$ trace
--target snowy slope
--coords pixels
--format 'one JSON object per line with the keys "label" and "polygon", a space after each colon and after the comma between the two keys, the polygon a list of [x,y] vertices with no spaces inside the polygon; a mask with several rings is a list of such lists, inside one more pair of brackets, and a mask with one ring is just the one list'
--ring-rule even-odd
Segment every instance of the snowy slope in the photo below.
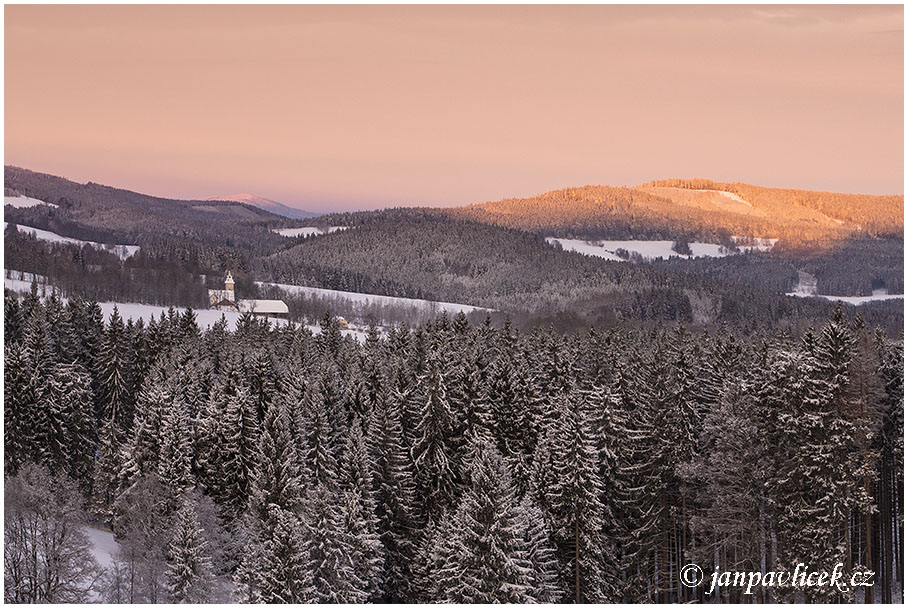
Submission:
{"label": "snowy slope", "polygon": [[119,550],[119,545],[115,540],[111,532],[87,526],[85,531],[93,546],[93,555],[100,566],[107,568],[112,564],[115,555]]}
{"label": "snowy slope", "polygon": [[6,196],[5,199],[5,205],[9,205],[18,208],[26,208],[41,205],[48,205],[53,207],[57,207],[57,205],[36,199],[23,196],[14,197]]}
{"label": "snowy slope", "polygon": [[[96,249],[108,251],[116,255],[124,260],[136,254],[141,248],[135,245],[109,245],[62,236],[53,232],[22,225],[16,225],[18,231],[35,236],[39,240],[57,243],[70,244],[81,246],[88,245]],[[7,227],[8,223],[4,221],[4,231]]]}
{"label": "snowy slope", "polygon": [[289,237],[307,236],[326,234],[347,229],[347,226],[329,226],[326,231],[318,227],[305,227],[297,228],[275,229],[272,231],[282,236]]}
{"label": "snowy slope", "polygon": [[284,284],[257,282],[261,286],[272,286],[277,287],[291,294],[301,294],[340,299],[357,304],[366,305],[374,304],[407,307],[414,307],[424,309],[434,309],[440,312],[445,311],[452,315],[462,312],[466,314],[477,311],[490,311],[490,309],[470,305],[435,301],[352,292]]}
{"label": "snowy slope", "polygon": [[[663,240],[607,240],[589,241],[549,237],[545,240],[551,244],[560,243],[564,250],[572,251],[613,261],[627,261],[616,254],[617,249],[623,249],[632,254],[637,253],[647,260],[662,259],[677,257],[688,259],[703,257],[723,257],[736,254],[722,245],[709,243],[693,242],[689,243],[692,256],[681,255],[672,250],[673,241]],[[767,240],[752,245],[740,246],[741,251],[753,250],[764,251],[771,249],[776,240]]]}
{"label": "snowy slope", "polygon": [[750,207],[753,207],[750,203],[736,194],[731,192],[721,190],[701,189],[694,190],[698,192],[703,192],[715,194],[722,196],[731,200],[735,202],[744,204]]}
{"label": "snowy slope", "polygon": [[53,290],[53,286],[47,284],[47,279],[45,276],[13,270],[5,270],[4,284],[5,288],[17,293],[30,293],[32,282],[36,281],[38,285],[38,294],[41,296],[49,296]]}
{"label": "snowy slope", "polygon": [[[692,256],[683,256],[672,250],[673,241],[617,240],[586,241],[582,240],[555,238],[549,237],[546,241],[553,244],[556,242],[560,243],[563,249],[615,261],[625,261],[614,253],[619,249],[623,249],[632,254],[637,252],[645,259],[666,259],[674,256],[687,258]],[[694,257],[722,257],[729,254],[723,246],[715,244],[691,242],[690,247]]]}
{"label": "snowy slope", "polygon": [[[153,315],[158,320],[163,312],[166,316],[169,307],[137,303],[103,302],[99,304],[107,321],[116,305],[119,315],[125,320],[131,318],[135,321],[142,318],[147,325]],[[226,311],[224,312],[212,309],[194,309],[198,325],[202,328],[208,328],[220,320],[223,315],[228,323],[228,328],[232,330],[236,328],[236,323],[242,315],[238,312]],[[286,320],[278,319],[268,319],[280,325],[287,324]],[[178,314],[182,314],[186,309],[182,307],[173,307]]]}
{"label": "snowy slope", "polygon": [[900,299],[904,298],[904,294],[898,294],[876,293],[870,296],[839,296],[820,294],[814,294],[797,291],[788,293],[785,295],[800,297],[817,297],[832,301],[839,301],[856,306],[876,301]]}
{"label": "snowy slope", "polygon": [[[102,310],[105,320],[109,320],[115,305],[119,314],[124,321],[130,318],[134,320],[143,319],[147,325],[153,315],[156,319],[160,319],[162,313],[166,314],[169,307],[135,303],[104,302],[99,304]],[[237,322],[242,315],[238,312],[212,310],[214,309],[194,309],[196,321],[200,328],[207,329],[220,320],[223,315],[227,322],[227,329],[232,331],[236,329]],[[349,335],[359,341],[364,341],[366,336],[365,332],[354,330],[340,330],[343,335]],[[284,319],[268,318],[269,322],[275,325],[285,325],[289,322]],[[321,332],[321,328],[315,324],[305,326],[317,335]],[[182,314],[186,309],[182,307],[173,307],[176,313]]]}

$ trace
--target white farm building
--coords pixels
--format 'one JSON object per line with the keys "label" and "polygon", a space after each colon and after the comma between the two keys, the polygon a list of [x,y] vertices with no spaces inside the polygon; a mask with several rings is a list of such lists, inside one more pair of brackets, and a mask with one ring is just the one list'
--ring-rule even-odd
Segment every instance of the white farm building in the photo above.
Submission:
{"label": "white farm building", "polygon": [[257,317],[266,317],[287,318],[289,313],[288,305],[281,300],[267,300],[245,299],[237,300],[235,296],[235,285],[232,273],[228,270],[225,280],[225,288],[221,290],[208,290],[209,298],[209,308],[225,311],[238,311],[242,313],[248,312]]}

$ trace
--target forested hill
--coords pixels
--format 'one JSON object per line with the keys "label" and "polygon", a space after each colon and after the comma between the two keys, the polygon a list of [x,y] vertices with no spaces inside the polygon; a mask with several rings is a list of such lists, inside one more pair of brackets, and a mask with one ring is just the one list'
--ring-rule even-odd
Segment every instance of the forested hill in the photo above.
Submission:
{"label": "forested hill", "polygon": [[723,183],[706,180],[660,180],[632,188],[604,186],[587,186],[557,190],[526,198],[515,198],[470,205],[449,211],[455,216],[562,237],[662,239],[693,238],[710,242],[726,242],[731,235],[782,239],[796,245],[815,244],[822,245],[856,236],[871,237],[900,236],[903,230],[904,196],[876,196],[771,188],[739,183]]}
{"label": "forested hill", "polygon": [[[82,184],[59,177],[6,165],[4,176],[6,195],[30,197],[50,204],[19,208],[5,205],[5,221],[50,231],[62,236],[110,244],[140,245],[142,257],[151,265],[181,266],[191,273],[209,272],[221,276],[228,267],[245,274],[257,256],[270,254],[288,245],[287,241],[273,232],[272,228],[287,225],[289,220],[244,203],[219,201],[191,201],[162,198],[93,183]],[[30,267],[15,269],[32,271]]]}
{"label": "forested hill", "polygon": [[22,195],[50,203],[26,208],[6,208],[6,220],[49,230],[77,238],[143,245],[141,241],[163,237],[217,246],[238,246],[258,249],[281,242],[279,238],[271,233],[270,228],[286,224],[286,219],[249,204],[231,201],[191,201],[162,198],[93,183],[81,184],[64,178],[7,165],[3,174],[6,195]]}
{"label": "forested hill", "polygon": [[541,236],[529,232],[451,218],[431,210],[412,209],[342,216],[354,226],[350,229],[300,241],[296,246],[263,259],[261,273],[276,282],[313,285],[327,288],[474,304],[506,311],[522,319],[534,318],[568,326],[661,321],[752,323],[764,327],[787,327],[796,330],[806,321],[827,316],[833,307],[829,302],[789,298],[763,290],[728,285],[695,275],[662,270],[646,265],[611,262],[558,249],[547,244]]}
{"label": "forested hill", "polygon": [[[6,268],[43,276],[71,295],[169,305],[206,305],[206,289],[215,287],[229,268],[243,293],[256,298],[255,280],[484,306],[512,315],[521,325],[547,323],[566,329],[623,323],[679,321],[701,324],[725,322],[752,327],[787,327],[796,331],[831,312],[829,302],[783,297],[799,281],[794,256],[757,256],[725,262],[678,260],[660,265],[612,262],[563,251],[546,243],[543,236],[557,230],[560,236],[604,232],[661,238],[682,232],[683,222],[658,208],[698,210],[715,219],[710,229],[724,239],[747,230],[728,231],[719,220],[727,214],[769,218],[769,204],[741,186],[739,190],[754,201],[752,207],[711,190],[728,185],[695,183],[655,184],[635,189],[591,188],[566,190],[510,205],[506,202],[452,210],[421,208],[335,214],[311,220],[288,220],[243,203],[169,200],[91,183],[85,184],[13,167],[6,167],[5,184],[8,196],[22,195],[50,203],[27,207],[5,206],[6,221],[96,243],[140,246],[137,254],[125,259],[72,244],[39,240],[10,227],[5,236]],[[823,257],[809,269],[823,285],[845,292],[901,287],[893,272],[867,271],[868,264],[844,264]],[[350,228],[309,238],[287,238],[273,230],[303,223]],[[888,328],[901,324],[901,312],[890,306],[867,311],[868,320]],[[665,205],[666,198],[646,189],[672,189],[694,194],[690,205]],[[844,205],[848,222],[867,221],[868,225],[890,226],[895,220],[859,216],[861,207]],[[755,209],[751,214],[705,208],[701,191],[730,205]],[[808,213],[833,213],[818,200]],[[848,250],[848,260],[867,259]],[[564,209],[580,210],[573,216],[564,215]]]}

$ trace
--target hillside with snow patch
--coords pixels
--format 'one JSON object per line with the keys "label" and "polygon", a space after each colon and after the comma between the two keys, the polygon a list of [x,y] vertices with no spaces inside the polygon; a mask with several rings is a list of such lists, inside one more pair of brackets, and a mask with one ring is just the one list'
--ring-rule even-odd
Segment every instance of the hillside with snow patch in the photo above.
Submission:
{"label": "hillside with snow patch", "polygon": [[549,237],[545,240],[552,245],[558,243],[564,250],[572,251],[613,261],[627,261],[627,257],[623,257],[617,253],[621,249],[632,256],[637,253],[645,260],[666,259],[677,257],[685,259],[690,259],[702,257],[723,257],[740,253],[746,251],[764,251],[770,249],[773,245],[763,243],[738,247],[739,251],[733,251],[721,245],[709,243],[693,242],[689,243],[691,255],[680,254],[672,249],[674,242],[667,240],[600,240],[592,241]]}
{"label": "hillside with snow patch", "polygon": [[360,305],[364,307],[370,305],[381,305],[403,307],[413,307],[421,309],[428,309],[438,312],[446,312],[453,315],[461,312],[468,314],[475,312],[492,312],[491,309],[464,304],[371,294],[276,283],[256,282],[260,287],[276,287],[290,294],[334,298]]}
{"label": "hillside with snow patch", "polygon": [[[111,245],[62,236],[54,232],[22,225],[16,224],[17,231],[34,236],[37,239],[53,243],[70,244],[80,246],[88,245],[96,249],[110,252],[124,260],[136,254],[141,248],[136,245]],[[8,227],[8,223],[4,221],[4,230]]]}
{"label": "hillside with snow patch", "polygon": [[28,208],[43,205],[54,207],[58,206],[55,204],[46,202],[41,200],[20,195],[15,197],[9,196],[5,196],[5,204],[17,208]]}

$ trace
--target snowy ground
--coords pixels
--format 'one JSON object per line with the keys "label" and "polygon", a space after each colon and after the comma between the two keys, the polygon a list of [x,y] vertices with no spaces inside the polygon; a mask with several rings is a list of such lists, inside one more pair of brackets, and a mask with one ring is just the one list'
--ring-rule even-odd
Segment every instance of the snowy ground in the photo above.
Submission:
{"label": "snowy ground", "polygon": [[486,311],[490,313],[490,309],[463,304],[431,301],[426,300],[361,293],[283,284],[258,282],[257,284],[264,287],[271,286],[277,287],[291,294],[302,294],[322,297],[342,299],[356,304],[369,305],[373,304],[437,310],[439,312],[445,311],[452,315],[462,312],[466,314],[477,311]]}
{"label": "snowy ground", "polygon": [[96,560],[101,567],[108,568],[113,562],[114,556],[119,549],[119,544],[114,540],[114,536],[111,532],[92,527],[86,527],[85,531],[89,538],[93,546],[93,554]]}
{"label": "snowy ground", "polygon": [[[153,315],[158,320],[163,312],[166,316],[169,307],[135,303],[104,302],[99,304],[104,315],[105,320],[109,320],[115,305],[123,321],[130,318],[136,320],[142,317],[147,325]],[[238,312],[228,311],[220,311],[212,309],[193,309],[199,328],[207,329],[220,320],[222,316],[226,319],[228,329],[232,331],[236,329],[237,322],[242,315]],[[364,341],[366,336],[364,331],[353,329],[340,330],[343,335],[348,335],[359,341]],[[276,325],[286,325],[288,320],[268,317],[269,322]],[[321,333],[321,328],[317,325],[307,325],[306,327],[316,334]],[[182,307],[173,307],[177,313],[183,313],[186,309]]]}
{"label": "snowy ground", "polygon": [[41,296],[49,296],[53,290],[53,286],[47,284],[47,277],[8,269],[5,271],[4,284],[5,288],[17,293],[30,293],[32,282],[36,280],[38,284],[38,294]]}
{"label": "snowy ground", "polygon": [[[110,317],[115,306],[124,321],[130,318],[135,321],[142,318],[147,325],[153,315],[157,321],[163,312],[166,316],[169,307],[137,303],[99,302],[106,321]],[[208,328],[218,322],[223,315],[228,324],[228,328],[232,330],[236,328],[236,323],[242,315],[238,312],[224,312],[212,309],[193,309],[197,320],[197,324],[202,328]],[[286,320],[276,319],[268,319],[280,325],[286,324]],[[177,313],[182,314],[186,309],[182,307],[173,307]]]}
{"label": "snowy ground", "polygon": [[347,226],[331,226],[326,230],[316,227],[306,227],[298,228],[276,229],[272,230],[277,234],[288,237],[308,236],[325,234],[347,229]]}
{"label": "snowy ground", "polygon": [[857,306],[871,302],[889,300],[900,299],[904,299],[904,294],[895,294],[881,293],[886,290],[876,290],[872,296],[839,296],[822,294],[806,293],[797,291],[788,293],[785,295],[800,297],[817,297],[832,301],[841,301],[845,303]]}
{"label": "snowy ground", "polygon": [[736,202],[744,204],[748,206],[752,207],[752,205],[744,199],[737,194],[721,190],[701,189],[697,189],[696,192],[705,192],[717,194],[723,196],[732,200]]}
{"label": "snowy ground", "polygon": [[[673,241],[663,240],[607,240],[589,241],[549,237],[545,240],[551,244],[560,243],[563,249],[614,261],[627,261],[615,254],[618,249],[623,249],[632,254],[637,252],[645,259],[650,260],[677,257],[688,259],[700,257],[722,257],[736,254],[719,244],[693,242],[689,244],[693,256],[683,256],[672,250]],[[767,250],[771,248],[775,241],[770,244],[762,242],[752,245],[742,246],[740,250]]]}
{"label": "snowy ground", "polygon": [[[131,245],[109,245],[62,236],[53,232],[22,225],[17,225],[17,231],[32,234],[36,239],[57,243],[71,244],[82,246],[87,244],[96,249],[109,251],[124,260],[139,252],[139,246]],[[7,227],[8,223],[4,221],[4,231]]]}
{"label": "snowy ground", "polygon": [[879,301],[904,298],[904,294],[889,294],[886,289],[882,289],[874,290],[872,296],[840,296],[821,294],[817,294],[817,278],[809,273],[802,271],[798,271],[798,283],[793,291],[785,295],[800,297],[817,297],[832,301],[839,301],[856,306],[875,301]]}
{"label": "snowy ground", "polygon": [[9,205],[18,208],[24,208],[33,207],[39,205],[48,205],[56,208],[57,205],[36,199],[23,196],[12,197],[7,195],[5,198],[5,205]]}

